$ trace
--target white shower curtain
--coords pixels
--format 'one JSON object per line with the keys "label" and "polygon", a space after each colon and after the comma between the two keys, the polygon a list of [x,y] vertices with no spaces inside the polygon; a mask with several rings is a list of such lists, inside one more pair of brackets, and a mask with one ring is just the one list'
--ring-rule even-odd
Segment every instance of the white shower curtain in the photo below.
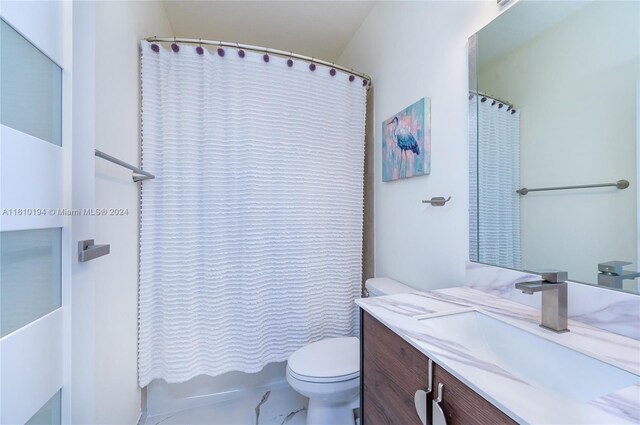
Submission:
{"label": "white shower curtain", "polygon": [[195,46],[181,45],[177,52],[142,41],[142,163],[157,179],[143,182],[141,206],[139,322],[139,383],[142,387],[157,378],[179,383],[201,374],[216,376],[228,371],[259,372],[267,363],[285,360],[296,349],[320,338],[351,335],[355,325],[354,299],[359,296],[362,253],[364,132],[366,88],[360,78],[350,81],[348,73],[330,74],[330,68],[319,66],[312,72],[308,63],[297,61],[289,68],[286,59],[247,52],[242,58],[235,49],[226,49],[222,57],[214,50],[198,54]]}
{"label": "white shower curtain", "polygon": [[520,196],[516,192],[520,184],[520,110],[514,111],[489,98],[484,103],[474,97],[470,101],[470,235],[470,258],[484,263],[517,269],[521,268],[520,220]]}

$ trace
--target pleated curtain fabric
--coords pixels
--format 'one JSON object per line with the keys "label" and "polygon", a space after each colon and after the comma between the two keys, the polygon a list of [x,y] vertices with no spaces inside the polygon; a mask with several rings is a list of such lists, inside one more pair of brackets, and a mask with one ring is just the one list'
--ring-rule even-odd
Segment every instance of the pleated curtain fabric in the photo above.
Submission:
{"label": "pleated curtain fabric", "polygon": [[181,45],[178,52],[141,41],[142,106],[142,165],[157,178],[143,182],[141,194],[139,317],[139,384],[143,387],[158,378],[174,384],[202,374],[214,376],[230,371],[257,372],[270,362],[284,361],[296,349],[323,338],[353,335],[356,320],[353,300],[359,297],[362,258],[364,141],[366,89],[361,79],[349,80],[349,75],[339,72],[332,76],[328,67],[319,66],[312,72],[306,62],[297,61],[289,68],[286,58],[271,56],[267,62],[260,54],[227,49],[222,57],[215,49],[198,54],[195,46]]}
{"label": "pleated curtain fabric", "polygon": [[[505,106],[500,107],[499,101],[494,103],[492,99],[482,102],[474,97],[470,102],[470,218],[470,258],[484,263],[519,269],[521,268],[520,196],[516,191],[520,186],[520,111],[513,112]],[[478,132],[478,140],[474,137],[476,125]]]}
{"label": "pleated curtain fabric", "polygon": [[477,96],[473,95],[469,100],[469,197],[469,258],[473,261],[479,261],[478,248],[478,206],[477,202],[478,196],[478,164],[477,160],[478,156],[478,135],[477,131],[478,125],[478,101]]}

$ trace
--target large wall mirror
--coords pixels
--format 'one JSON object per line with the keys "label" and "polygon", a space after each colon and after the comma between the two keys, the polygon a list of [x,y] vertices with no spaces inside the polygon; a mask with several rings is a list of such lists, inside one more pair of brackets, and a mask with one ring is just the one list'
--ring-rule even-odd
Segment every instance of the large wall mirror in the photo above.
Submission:
{"label": "large wall mirror", "polygon": [[640,112],[640,1],[519,1],[470,39],[470,260],[508,268],[531,271],[552,268],[569,271],[569,280],[638,293],[640,262],[638,162],[640,138],[638,126]]}

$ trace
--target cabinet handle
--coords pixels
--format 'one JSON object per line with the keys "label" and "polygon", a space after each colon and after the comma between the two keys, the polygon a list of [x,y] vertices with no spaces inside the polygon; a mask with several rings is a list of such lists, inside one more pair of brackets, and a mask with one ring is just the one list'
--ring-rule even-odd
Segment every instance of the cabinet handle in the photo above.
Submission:
{"label": "cabinet handle", "polygon": [[442,402],[443,394],[444,384],[440,383],[438,385],[438,393],[437,398],[434,399],[435,403],[441,404],[440,403]]}
{"label": "cabinet handle", "polygon": [[417,414],[422,424],[423,425],[432,425],[431,422],[430,413],[428,407],[428,396],[432,391],[433,363],[431,359],[428,359],[428,385],[426,391],[420,389],[415,392],[414,397],[414,403]]}
{"label": "cabinet handle", "polygon": [[438,393],[437,397],[433,401],[433,410],[432,425],[447,425],[446,417],[444,414],[442,407],[443,396],[444,384],[438,382]]}
{"label": "cabinet handle", "polygon": [[414,400],[416,412],[422,424],[423,425],[429,425],[427,421],[428,419],[427,405],[428,403],[428,392],[423,390],[417,390],[414,396]]}

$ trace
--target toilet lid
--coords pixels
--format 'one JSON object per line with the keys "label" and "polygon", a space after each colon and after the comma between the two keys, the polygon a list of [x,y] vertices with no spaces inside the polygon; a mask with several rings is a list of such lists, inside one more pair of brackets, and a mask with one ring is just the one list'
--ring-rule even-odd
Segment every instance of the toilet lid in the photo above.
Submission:
{"label": "toilet lid", "polygon": [[329,338],[304,346],[291,355],[288,361],[288,368],[291,375],[300,380],[314,382],[338,382],[353,379],[359,377],[360,357],[360,343],[357,337],[345,337],[343,338]]}

